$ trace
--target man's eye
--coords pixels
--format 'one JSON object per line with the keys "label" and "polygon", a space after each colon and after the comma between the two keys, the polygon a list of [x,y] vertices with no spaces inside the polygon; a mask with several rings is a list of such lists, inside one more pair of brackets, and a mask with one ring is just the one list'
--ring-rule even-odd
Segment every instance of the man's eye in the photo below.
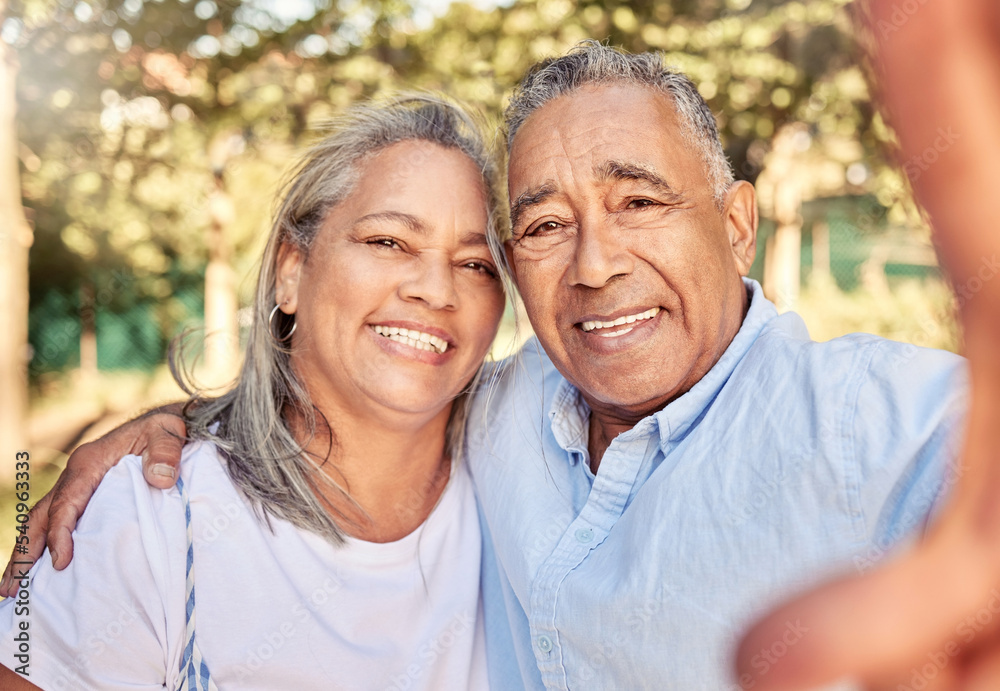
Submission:
{"label": "man's eye", "polygon": [[643,198],[630,200],[626,208],[634,209],[637,208],[642,208],[655,205],[655,202],[651,200]]}
{"label": "man's eye", "polygon": [[400,246],[396,240],[392,238],[385,238],[381,237],[379,238],[373,238],[366,240],[366,244],[383,247],[392,248],[399,248]]}
{"label": "man's eye", "polygon": [[524,233],[524,235],[528,236],[548,232],[559,229],[562,225],[556,221],[547,221],[534,226]]}

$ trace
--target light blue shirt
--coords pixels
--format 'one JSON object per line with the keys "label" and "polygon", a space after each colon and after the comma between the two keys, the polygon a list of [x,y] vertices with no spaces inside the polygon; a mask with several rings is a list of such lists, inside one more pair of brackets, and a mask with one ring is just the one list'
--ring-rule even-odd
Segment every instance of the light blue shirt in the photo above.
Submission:
{"label": "light blue shirt", "polygon": [[[731,674],[734,647],[744,627],[774,604],[832,574],[870,569],[893,546],[919,532],[957,474],[950,466],[964,414],[968,374],[962,357],[857,333],[824,343],[813,342],[798,315],[778,313],[754,281],[745,281],[752,300],[741,329],[719,362],[689,391],[615,439],[604,454],[596,477],[590,472],[587,446],[590,409],[533,340],[504,367],[495,387],[475,403],[467,432],[468,458],[477,487],[485,537],[483,583],[492,681],[495,688],[712,690],[741,688]],[[809,631],[791,621],[782,640],[753,659],[753,666],[763,674]]]}

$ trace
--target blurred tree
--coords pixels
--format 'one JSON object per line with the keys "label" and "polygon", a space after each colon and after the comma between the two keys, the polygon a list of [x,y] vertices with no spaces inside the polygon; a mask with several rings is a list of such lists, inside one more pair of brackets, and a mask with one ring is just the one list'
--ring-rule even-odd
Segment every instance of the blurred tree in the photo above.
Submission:
{"label": "blurred tree", "polygon": [[[4,219],[0,234],[0,400],[4,401],[3,412],[0,416],[0,438],[4,441],[1,479],[6,482],[13,480],[14,459],[17,452],[28,450],[26,430],[27,398],[28,254],[33,237],[22,207],[19,169],[16,154],[18,146],[16,122],[17,109],[15,87],[18,69],[17,56],[6,43],[0,42],[0,218]],[[0,19],[6,17],[6,0],[0,0]]]}
{"label": "blurred tree", "polygon": [[[857,65],[855,39],[847,0],[641,0],[634,2],[574,0],[528,0],[486,11],[458,2],[426,32],[407,32],[405,22],[384,36],[373,36],[372,54],[391,64],[402,80],[447,90],[497,113],[504,95],[535,61],[561,53],[582,39],[597,38],[632,51],[661,50],[668,61],[691,77],[717,116],[724,145],[738,178],[755,182],[769,161],[778,166],[785,157],[770,156],[779,132],[788,124],[801,122],[788,146],[790,155],[805,157],[807,163],[796,168],[795,191],[773,184],[761,193],[761,210],[782,229],[767,260],[780,262],[768,273],[797,278],[801,221],[791,218],[775,195],[806,201],[822,196],[878,192],[878,201],[896,221],[919,222],[908,191],[896,168],[886,161],[881,150],[893,137],[871,104],[864,75]],[[791,307],[797,291],[784,291]]]}
{"label": "blurred tree", "polygon": [[[79,292],[86,309],[122,309],[139,300],[155,301],[165,332],[177,315],[176,275],[206,270],[206,324],[234,339],[235,274],[251,261],[291,151],[312,138],[311,128],[356,100],[406,86],[441,89],[476,105],[495,118],[508,91],[534,61],[559,54],[584,38],[598,38],[634,51],[656,49],[691,76],[717,115],[724,143],[738,177],[754,181],[779,159],[771,155],[778,133],[798,122],[788,146],[810,161],[798,175],[796,195],[804,201],[820,196],[871,193],[879,210],[870,217],[912,222],[916,218],[905,183],[880,150],[893,136],[871,105],[866,83],[853,55],[855,39],[845,0],[641,0],[634,2],[575,0],[525,0],[490,10],[456,2],[438,19],[402,0],[243,0],[12,0],[1,31],[4,44],[16,47],[24,66],[18,84],[21,190],[35,227],[30,278],[32,300],[41,299],[49,288]],[[780,186],[768,183],[760,191],[762,211],[774,219]],[[10,179],[5,189],[13,196],[18,181]],[[231,349],[221,360],[235,364]]]}
{"label": "blurred tree", "polygon": [[[163,277],[172,267],[190,271],[206,266],[206,331],[218,344],[206,343],[207,370],[216,384],[234,374],[237,359],[236,284],[231,265],[232,256],[243,256],[258,234],[288,148],[307,130],[312,106],[321,101],[320,115],[330,112],[326,102],[348,103],[363,92],[373,92],[361,82],[384,71],[369,69],[371,60],[333,65],[326,57],[330,52],[347,54],[367,29],[400,8],[375,0],[342,10],[327,3],[306,4],[295,15],[270,2],[101,0],[13,1],[3,40],[14,45],[30,68],[20,78],[20,134],[26,204],[37,210],[42,251],[32,253],[32,296],[45,296],[42,286],[81,291],[84,345],[91,342],[94,309],[120,309],[145,298],[164,302],[164,320],[169,320],[172,285]],[[336,86],[342,70],[361,77]],[[264,196],[256,187],[267,167]],[[240,207],[240,218],[229,211]]]}

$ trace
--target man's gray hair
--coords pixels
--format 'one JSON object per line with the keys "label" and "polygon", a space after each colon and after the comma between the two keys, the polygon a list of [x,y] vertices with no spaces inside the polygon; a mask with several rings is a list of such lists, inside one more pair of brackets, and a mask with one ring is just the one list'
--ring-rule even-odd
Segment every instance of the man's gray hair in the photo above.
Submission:
{"label": "man's gray hair", "polygon": [[563,56],[542,61],[533,66],[517,86],[504,113],[509,151],[518,130],[533,112],[555,98],[587,85],[623,84],[646,86],[667,94],[673,102],[686,137],[700,148],[715,201],[721,208],[726,192],[734,180],[732,169],[723,150],[714,116],[696,87],[686,75],[665,67],[663,54],[653,52],[630,54],[591,39],[580,43]]}
{"label": "man's gray hair", "polygon": [[[350,196],[368,159],[393,144],[411,140],[428,142],[464,153],[481,172],[488,213],[487,235],[492,246],[499,247],[499,228],[505,224],[505,198],[501,198],[496,160],[485,143],[484,127],[460,106],[435,95],[402,95],[386,102],[356,106],[328,126],[327,135],[306,153],[288,180],[281,204],[274,218],[259,272],[243,366],[233,389],[218,397],[204,397],[198,392],[184,364],[179,340],[172,345],[170,363],[175,378],[191,397],[185,409],[189,438],[215,441],[224,456],[229,475],[262,518],[274,515],[340,544],[349,518],[324,497],[331,491],[352,504],[349,492],[336,481],[336,432],[313,405],[308,390],[292,366],[289,347],[292,316],[276,311],[272,325],[269,316],[276,303],[275,280],[280,247],[287,244],[308,255],[329,211]],[[453,460],[458,456],[466,413],[464,393],[453,405],[448,431]],[[306,453],[297,431],[329,443],[326,457]],[[426,152],[417,152],[399,166],[418,172],[426,161]],[[387,179],[384,186],[393,187],[393,180]]]}

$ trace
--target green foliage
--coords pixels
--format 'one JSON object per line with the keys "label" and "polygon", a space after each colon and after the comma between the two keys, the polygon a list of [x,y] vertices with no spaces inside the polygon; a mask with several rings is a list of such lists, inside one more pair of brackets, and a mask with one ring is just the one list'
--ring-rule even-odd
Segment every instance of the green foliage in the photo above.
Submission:
{"label": "green foliage", "polygon": [[805,123],[802,148],[821,161],[826,194],[874,194],[894,225],[921,222],[900,175],[882,154],[893,135],[873,108],[858,56],[847,0],[641,0],[637,2],[574,0],[527,0],[485,10],[459,1],[434,20],[400,0],[315,0],[310,4],[254,0],[22,0],[11,2],[3,38],[17,46],[22,66],[18,94],[23,194],[37,233],[31,256],[32,299],[53,288],[67,295],[113,270],[130,277],[129,291],[152,300],[171,301],[176,271],[197,275],[207,262],[211,196],[223,185],[239,213],[226,230],[238,270],[252,266],[283,172],[296,150],[312,138],[311,127],[359,99],[402,88],[441,89],[474,104],[495,120],[510,89],[533,62],[565,51],[583,38],[597,38],[633,51],[657,50],[690,75],[717,115],[727,151],[739,178],[757,179],[776,134],[786,123]]}

